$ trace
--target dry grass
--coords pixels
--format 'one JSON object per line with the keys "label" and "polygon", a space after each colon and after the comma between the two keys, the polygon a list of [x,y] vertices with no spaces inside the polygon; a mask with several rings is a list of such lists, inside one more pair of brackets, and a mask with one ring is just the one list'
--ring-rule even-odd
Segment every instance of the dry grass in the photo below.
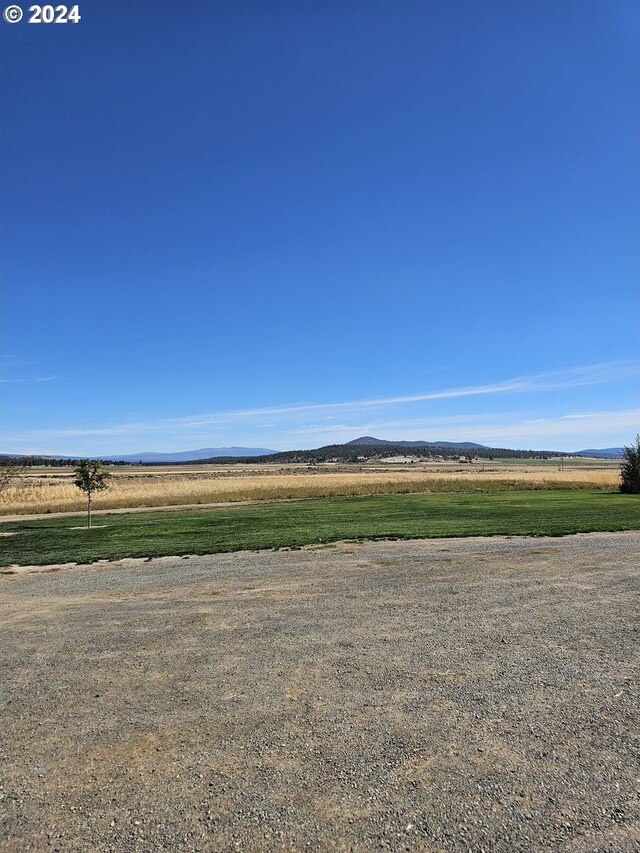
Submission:
{"label": "dry grass", "polygon": [[[613,488],[620,478],[617,467],[599,469],[579,467],[572,468],[505,466],[482,470],[481,466],[468,468],[412,466],[411,470],[341,469],[319,466],[311,470],[304,466],[286,469],[261,466],[260,470],[231,468],[227,469],[116,469],[108,490],[98,495],[94,503],[96,509],[277,499],[333,496],[441,492],[490,492],[514,489],[575,488]],[[71,481],[71,471],[58,469],[33,469],[0,496],[0,515],[83,510],[84,498]]]}

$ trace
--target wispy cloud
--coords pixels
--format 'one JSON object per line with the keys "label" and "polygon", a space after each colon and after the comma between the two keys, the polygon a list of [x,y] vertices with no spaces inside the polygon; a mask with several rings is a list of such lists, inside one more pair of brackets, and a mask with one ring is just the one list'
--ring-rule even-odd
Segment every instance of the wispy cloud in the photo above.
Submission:
{"label": "wispy cloud", "polygon": [[52,381],[58,378],[55,376],[44,376],[46,377],[24,378],[0,378],[0,383],[5,384],[37,383],[44,382]]}
{"label": "wispy cloud", "polygon": [[[640,423],[640,409],[631,409],[618,411],[586,412],[547,418],[538,418],[507,423],[479,424],[477,429],[473,429],[473,435],[478,437],[473,439],[481,443],[492,443],[517,441],[519,447],[528,446],[524,442],[553,439],[560,441],[564,438],[576,438],[583,435],[594,435],[622,431],[629,434],[638,430]],[[454,436],[454,441],[459,437]]]}
{"label": "wispy cloud", "polygon": [[[24,373],[35,372],[38,368],[38,363],[13,353],[2,353],[0,356],[0,372],[5,373]],[[26,377],[11,378],[13,377],[0,378],[0,384],[17,384],[46,382],[54,380],[58,378],[57,376],[49,375],[44,376]]]}
{"label": "wispy cloud", "polygon": [[209,423],[220,423],[229,418],[260,416],[271,414],[288,414],[332,410],[336,411],[347,410],[356,411],[364,409],[434,400],[486,395],[495,395],[555,390],[606,383],[640,374],[640,364],[627,361],[614,361],[587,366],[515,378],[492,384],[460,387],[407,395],[358,400],[321,403],[309,403],[303,402],[280,406],[217,412],[212,414],[172,419],[173,422],[197,426]]}
{"label": "wispy cloud", "polygon": [[[494,383],[432,390],[413,394],[334,402],[302,402],[273,406],[220,411],[202,414],[104,426],[77,426],[55,429],[41,429],[18,435],[4,435],[3,443],[50,441],[69,438],[125,437],[163,435],[163,440],[187,441],[201,434],[208,440],[215,441],[214,435],[233,432],[234,438],[250,434],[252,429],[280,427],[282,439],[297,436],[313,440],[325,438],[335,440],[339,436],[351,433],[351,437],[370,431],[395,430],[394,438],[403,438],[401,430],[421,431],[420,437],[427,438],[437,431],[437,438],[451,438],[451,431],[458,427],[478,441],[487,441],[492,436],[516,436],[527,422],[531,435],[546,435],[544,424],[572,424],[571,430],[577,430],[583,415],[568,415],[551,420],[537,419],[505,424],[514,415],[456,415],[437,417],[430,413],[421,417],[398,417],[405,407],[424,402],[461,398],[482,397],[552,391],[602,384],[640,375],[640,364],[628,361],[615,361],[513,378]],[[584,416],[591,424],[602,423],[593,412]],[[632,416],[626,411],[621,426],[628,427]],[[380,417],[386,410],[397,416],[392,420]],[[603,413],[605,420],[619,413]],[[41,382],[55,377],[42,377]]]}
{"label": "wispy cloud", "polygon": [[518,441],[518,447],[524,447],[522,442],[547,437],[558,438],[615,431],[636,432],[640,429],[640,409],[616,410],[573,413],[552,417],[534,417],[521,413],[500,413],[472,414],[387,420],[378,420],[328,426],[320,424],[304,426],[284,433],[292,444],[301,443],[312,437],[323,443],[336,443],[362,435],[374,433],[378,438],[404,440],[469,440],[490,444],[499,441]]}

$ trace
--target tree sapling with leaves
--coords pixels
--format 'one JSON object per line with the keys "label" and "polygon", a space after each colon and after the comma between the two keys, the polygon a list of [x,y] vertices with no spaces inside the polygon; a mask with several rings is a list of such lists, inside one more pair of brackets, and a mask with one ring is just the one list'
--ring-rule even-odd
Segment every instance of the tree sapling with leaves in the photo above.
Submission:
{"label": "tree sapling with leaves", "polygon": [[106,480],[111,477],[110,471],[106,470],[100,461],[84,459],[80,461],[75,469],[76,478],[74,484],[87,495],[87,518],[88,522],[87,527],[91,529],[91,502],[93,493],[107,488]]}

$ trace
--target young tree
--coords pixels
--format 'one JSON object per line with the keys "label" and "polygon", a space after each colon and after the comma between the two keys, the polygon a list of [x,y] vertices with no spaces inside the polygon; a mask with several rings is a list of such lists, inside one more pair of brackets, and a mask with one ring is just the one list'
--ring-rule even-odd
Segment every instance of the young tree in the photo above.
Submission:
{"label": "young tree", "polygon": [[74,484],[87,495],[87,518],[88,522],[87,527],[91,528],[91,502],[93,493],[107,488],[107,484],[105,481],[112,475],[104,467],[100,461],[84,459],[80,461],[75,469],[76,478]]}
{"label": "young tree", "polygon": [[623,454],[621,466],[621,476],[620,491],[627,494],[640,494],[640,434],[637,435],[634,443],[623,448]]}

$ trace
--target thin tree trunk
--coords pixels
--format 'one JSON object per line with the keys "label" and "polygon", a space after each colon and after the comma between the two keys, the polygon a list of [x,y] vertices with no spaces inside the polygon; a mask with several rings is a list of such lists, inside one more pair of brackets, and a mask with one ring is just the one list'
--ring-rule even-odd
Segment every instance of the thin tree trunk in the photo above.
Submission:
{"label": "thin tree trunk", "polygon": [[91,494],[89,491],[87,494],[87,510],[88,524],[88,528],[91,528]]}

